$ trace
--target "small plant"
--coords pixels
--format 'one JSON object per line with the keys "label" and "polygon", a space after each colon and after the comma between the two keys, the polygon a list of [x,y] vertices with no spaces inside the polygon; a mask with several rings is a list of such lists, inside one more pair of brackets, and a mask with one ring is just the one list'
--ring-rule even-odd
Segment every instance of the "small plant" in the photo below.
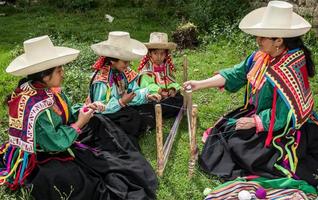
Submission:
{"label": "small plant", "polygon": [[173,32],[172,37],[173,41],[177,44],[179,49],[192,48],[193,48],[197,47],[199,43],[198,38],[198,32],[197,28],[193,23],[189,22],[187,22],[187,23],[179,25],[176,30],[176,31]]}

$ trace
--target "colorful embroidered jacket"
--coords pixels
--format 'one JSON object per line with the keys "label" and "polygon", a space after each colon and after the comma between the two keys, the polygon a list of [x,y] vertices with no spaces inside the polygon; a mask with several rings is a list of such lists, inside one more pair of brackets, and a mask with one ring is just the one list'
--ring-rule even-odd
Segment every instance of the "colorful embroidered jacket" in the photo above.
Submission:
{"label": "colorful embroidered jacket", "polygon": [[[277,165],[274,166],[287,175],[292,176],[296,169],[297,165],[297,158],[295,152],[299,142],[300,136],[300,127],[307,121],[312,121],[309,119],[314,119],[313,114],[313,105],[314,107],[313,96],[309,84],[305,56],[302,50],[297,49],[283,52],[280,56],[273,58],[266,54],[259,51],[252,54],[246,60],[230,69],[225,69],[220,71],[220,75],[226,78],[225,89],[231,92],[235,92],[245,85],[248,85],[246,102],[255,105],[255,112],[260,118],[267,135],[265,146],[273,145],[281,154],[278,160],[285,163],[284,167]],[[291,145],[278,144],[281,138],[293,145]],[[273,131],[281,130],[281,133],[273,137]],[[284,145],[285,149],[280,146]]]}
{"label": "colorful embroidered jacket", "polygon": [[147,97],[150,91],[146,88],[140,88],[137,83],[138,74],[130,68],[126,69],[123,73],[113,69],[109,66],[104,66],[104,57],[100,57],[93,67],[96,71],[96,75],[93,79],[90,89],[89,100],[91,102],[99,101],[103,102],[106,106],[106,108],[103,114],[113,113],[118,111],[122,108],[119,103],[119,100],[124,92],[133,92],[137,95],[127,104],[133,106],[136,105],[140,105],[144,104],[148,102]]}
{"label": "colorful embroidered jacket", "polygon": [[64,151],[70,147],[78,135],[75,129],[67,125],[76,119],[71,115],[71,111],[68,105],[68,101],[62,92],[57,89],[49,89],[45,88],[40,84],[32,84],[28,82],[23,84],[14,91],[9,102],[9,142],[3,144],[0,150],[3,160],[4,168],[0,169],[0,183],[5,183],[12,189],[16,189],[19,185],[23,185],[25,180],[34,168],[36,164],[36,152],[40,151],[51,152]]}
{"label": "colorful embroidered jacket", "polygon": [[141,88],[147,88],[149,89],[151,94],[157,93],[161,89],[173,89],[178,90],[182,87],[177,83],[176,82],[174,72],[175,74],[176,70],[173,64],[172,59],[170,54],[169,54],[166,59],[166,60],[163,64],[159,66],[155,66],[151,61],[151,60],[148,55],[144,56],[144,57],[141,61],[140,65],[138,68],[139,74],[140,72],[140,77],[138,81]]}

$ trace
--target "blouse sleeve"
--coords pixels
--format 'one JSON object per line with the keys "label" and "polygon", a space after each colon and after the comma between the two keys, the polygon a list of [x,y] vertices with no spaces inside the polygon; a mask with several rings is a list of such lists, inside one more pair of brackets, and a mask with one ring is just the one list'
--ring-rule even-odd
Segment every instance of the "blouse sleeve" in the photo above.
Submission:
{"label": "blouse sleeve", "polygon": [[36,137],[37,141],[36,142],[44,151],[48,152],[63,151],[70,147],[76,139],[78,135],[75,129],[70,126],[62,124],[62,120],[60,116],[59,116],[50,109],[47,109],[39,115],[36,121],[35,128]]}
{"label": "blouse sleeve", "polygon": [[172,84],[171,82],[168,86],[168,89],[176,89],[174,90],[178,91],[182,88],[181,87],[178,83],[174,82]]}
{"label": "blouse sleeve", "polygon": [[219,73],[222,77],[224,77],[226,81],[224,87],[227,91],[231,92],[235,92],[237,91],[247,83],[247,77],[248,61],[249,57],[244,61],[243,61],[240,63],[231,68],[220,70]]}
{"label": "blouse sleeve", "polygon": [[92,102],[99,101],[106,105],[105,111],[102,112],[102,114],[107,114],[116,112],[120,110],[121,108],[121,107],[118,100],[119,100],[119,97],[113,96],[111,95],[109,100],[107,103],[107,92],[111,93],[111,88],[110,88],[103,82],[95,82],[91,87],[91,92],[90,90],[92,101]]}
{"label": "blouse sleeve", "polygon": [[155,83],[154,78],[155,77],[152,77],[146,74],[144,74],[140,76],[140,88],[148,88],[150,94],[154,94],[159,92],[160,86],[159,85]]}
{"label": "blouse sleeve", "polygon": [[130,83],[128,87],[132,88],[132,91],[137,95],[127,104],[132,106],[136,105],[140,105],[148,103],[147,96],[149,93],[149,89],[147,88],[140,88],[137,83],[136,79]]}

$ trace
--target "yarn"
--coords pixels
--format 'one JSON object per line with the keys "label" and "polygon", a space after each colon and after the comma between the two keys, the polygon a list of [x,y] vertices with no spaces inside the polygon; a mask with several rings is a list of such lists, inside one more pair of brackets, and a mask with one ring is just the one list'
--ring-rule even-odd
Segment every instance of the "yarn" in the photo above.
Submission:
{"label": "yarn", "polygon": [[252,197],[251,193],[245,190],[243,190],[239,192],[238,195],[238,199],[241,200],[251,200],[252,198]]}
{"label": "yarn", "polygon": [[266,197],[266,190],[264,188],[260,187],[256,190],[255,194],[257,198],[261,199],[265,199]]}
{"label": "yarn", "polygon": [[211,188],[205,188],[203,192],[204,196],[206,196],[213,191],[212,190]]}

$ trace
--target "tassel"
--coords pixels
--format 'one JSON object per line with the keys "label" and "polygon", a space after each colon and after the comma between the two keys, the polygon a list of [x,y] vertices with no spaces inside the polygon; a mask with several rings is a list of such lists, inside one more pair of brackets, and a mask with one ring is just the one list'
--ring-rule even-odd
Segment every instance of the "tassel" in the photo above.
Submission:
{"label": "tassel", "polygon": [[4,157],[5,157],[4,162],[6,166],[6,168],[1,170],[0,175],[0,185],[6,184],[11,190],[15,190],[19,188],[18,187],[23,185],[25,180],[27,177],[33,170],[36,165],[36,161],[35,154],[31,154],[13,146],[9,145],[7,145]]}

